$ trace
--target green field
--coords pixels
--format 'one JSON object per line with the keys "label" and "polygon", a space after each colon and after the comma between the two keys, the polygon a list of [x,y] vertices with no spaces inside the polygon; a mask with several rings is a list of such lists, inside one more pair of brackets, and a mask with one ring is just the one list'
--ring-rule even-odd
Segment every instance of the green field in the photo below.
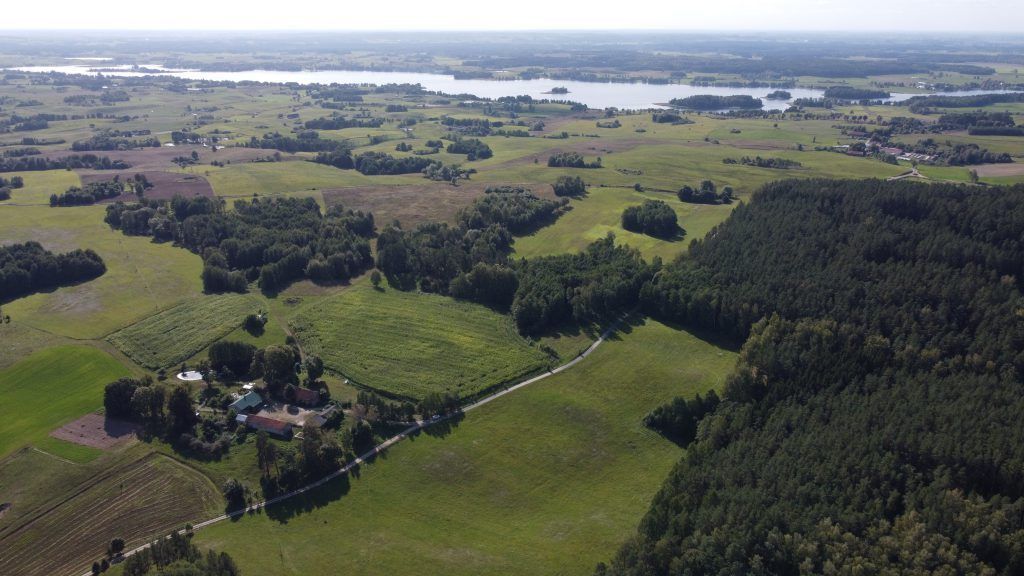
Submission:
{"label": "green field", "polygon": [[259,312],[260,305],[253,297],[238,294],[199,297],[158,313],[110,335],[107,340],[138,364],[149,369],[172,368],[193,356],[214,342],[240,327],[246,315]]}
{"label": "green field", "polygon": [[419,399],[431,391],[449,391],[465,397],[548,366],[548,357],[536,347],[532,347],[516,333],[509,318],[482,306],[435,295],[400,291],[387,287],[377,291],[364,279],[351,287],[299,311],[291,321],[293,330],[306,352],[321,355],[330,370],[343,374],[357,383],[399,396]]}
{"label": "green field", "polygon": [[[693,238],[702,238],[711,227],[728,217],[735,205],[700,205],[680,202],[675,195],[661,192],[637,192],[631,188],[592,187],[585,198],[571,201],[572,210],[561,216],[555,224],[541,229],[528,236],[517,238],[514,247],[517,256],[526,258],[580,251],[593,241],[603,238],[610,232],[615,234],[618,242],[639,249],[646,259],[659,256],[668,261],[684,251]],[[621,225],[621,214],[626,207],[640,204],[649,199],[663,200],[676,211],[680,225],[686,232],[683,237],[669,241],[625,230]]]}
{"label": "green field", "polygon": [[514,574],[590,574],[597,562],[605,560],[633,530],[655,492],[680,455],[679,448],[643,426],[640,420],[649,410],[676,395],[691,395],[721,386],[736,354],[656,322],[649,321],[620,333],[571,370],[514,393],[467,415],[448,435],[424,434],[398,445],[347,482],[336,481],[306,501],[280,505],[259,516],[218,524],[197,534],[198,543],[229,552],[246,572],[267,575],[322,573],[394,574],[410,572],[453,575]]}
{"label": "green field", "polygon": [[[102,257],[107,267],[106,273],[91,281],[31,295],[4,305],[4,310],[14,321],[55,334],[80,339],[100,338],[201,292],[201,259],[196,255],[167,243],[155,243],[150,238],[126,236],[109,228],[103,221],[105,209],[101,206],[54,208],[47,206],[20,206],[0,204],[0,244],[36,240],[49,250],[61,252],[82,248],[92,248]],[[25,174],[26,188],[41,175],[49,180],[55,177],[51,172]],[[17,200],[23,191],[15,190],[12,200]]]}
{"label": "green field", "polygon": [[0,421],[0,460],[24,444],[45,441],[52,430],[77,417],[103,406],[103,389],[106,384],[129,373],[118,361],[96,348],[85,346],[59,346],[38,352],[0,372],[0,395],[4,408],[4,416]]}

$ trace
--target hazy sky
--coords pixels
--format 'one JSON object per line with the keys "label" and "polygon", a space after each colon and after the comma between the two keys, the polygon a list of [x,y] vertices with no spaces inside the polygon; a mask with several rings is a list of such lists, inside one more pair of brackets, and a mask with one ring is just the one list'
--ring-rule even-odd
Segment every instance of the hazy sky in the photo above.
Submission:
{"label": "hazy sky", "polygon": [[0,17],[0,29],[157,29],[272,30],[333,29],[341,30],[606,29],[754,30],[865,30],[950,31],[1020,31],[1024,20],[1024,3],[1020,0],[709,0],[628,0],[617,4],[599,1],[529,0],[494,2],[486,0],[390,0],[375,2],[360,0],[307,0],[292,2],[240,0],[174,0],[162,2],[141,2],[137,0],[49,0],[41,4],[13,0],[6,2]]}

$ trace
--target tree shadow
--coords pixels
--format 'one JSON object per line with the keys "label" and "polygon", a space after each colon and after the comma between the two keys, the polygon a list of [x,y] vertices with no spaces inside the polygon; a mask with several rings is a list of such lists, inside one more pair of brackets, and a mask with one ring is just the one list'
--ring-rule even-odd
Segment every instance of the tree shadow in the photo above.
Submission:
{"label": "tree shadow", "polygon": [[466,415],[460,410],[455,412],[446,418],[439,421],[429,426],[422,428],[409,436],[412,436],[421,433],[427,436],[440,439],[444,438],[452,434],[464,419]]}
{"label": "tree shadow", "polygon": [[675,321],[663,319],[658,319],[659,322],[674,330],[680,331],[684,331],[705,342],[714,346],[733,352],[737,352],[741,349],[743,342],[733,338],[723,332],[717,332],[709,329],[686,325]]}
{"label": "tree shadow", "polygon": [[[309,513],[339,500],[350,492],[351,484],[348,473],[342,475],[306,492],[267,506],[262,509],[268,518],[282,524],[286,524],[293,518],[302,514]],[[259,513],[258,511],[250,511],[249,515]]]}

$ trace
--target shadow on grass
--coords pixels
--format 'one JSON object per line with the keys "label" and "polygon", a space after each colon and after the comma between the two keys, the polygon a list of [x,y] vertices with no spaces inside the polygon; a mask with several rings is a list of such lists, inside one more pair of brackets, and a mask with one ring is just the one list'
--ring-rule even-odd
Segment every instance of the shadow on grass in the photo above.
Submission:
{"label": "shadow on grass", "polygon": [[267,518],[282,524],[286,524],[293,518],[302,514],[309,513],[339,500],[349,493],[351,489],[351,482],[348,474],[343,474],[310,491],[292,497],[266,507],[261,510],[251,511],[245,514],[232,517],[233,522],[246,515],[266,514]]}
{"label": "shadow on grass", "polygon": [[714,346],[733,352],[739,352],[742,346],[743,342],[737,341],[725,334],[702,328],[695,327],[668,320],[659,319],[659,322],[672,329],[679,331],[684,331],[705,342]]}

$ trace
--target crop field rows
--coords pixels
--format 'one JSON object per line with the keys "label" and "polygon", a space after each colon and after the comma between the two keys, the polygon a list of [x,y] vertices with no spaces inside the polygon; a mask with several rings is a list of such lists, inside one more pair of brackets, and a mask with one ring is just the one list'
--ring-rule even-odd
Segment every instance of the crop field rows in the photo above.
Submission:
{"label": "crop field rows", "polygon": [[103,555],[105,543],[116,537],[125,537],[129,549],[162,535],[189,522],[213,513],[219,504],[220,497],[212,483],[196,471],[165,456],[151,454],[136,461],[102,472],[52,507],[39,510],[37,515],[25,519],[17,526],[9,527],[0,538],[0,573],[30,576],[56,574],[75,574]]}
{"label": "crop field rows", "polygon": [[235,294],[205,296],[193,299],[152,316],[107,336],[108,341],[141,366],[154,370],[173,367],[204,349],[212,343],[240,327],[246,315],[259,311],[259,304],[250,296]]}
{"label": "crop field rows", "polygon": [[485,389],[547,367],[549,358],[516,334],[509,318],[484,307],[430,294],[408,293],[390,289],[376,290],[363,281],[350,288],[302,310],[292,320],[293,329],[306,352],[321,355],[329,369],[345,375],[358,383],[396,396],[420,398],[430,392],[452,392],[461,397],[471,396]]}

